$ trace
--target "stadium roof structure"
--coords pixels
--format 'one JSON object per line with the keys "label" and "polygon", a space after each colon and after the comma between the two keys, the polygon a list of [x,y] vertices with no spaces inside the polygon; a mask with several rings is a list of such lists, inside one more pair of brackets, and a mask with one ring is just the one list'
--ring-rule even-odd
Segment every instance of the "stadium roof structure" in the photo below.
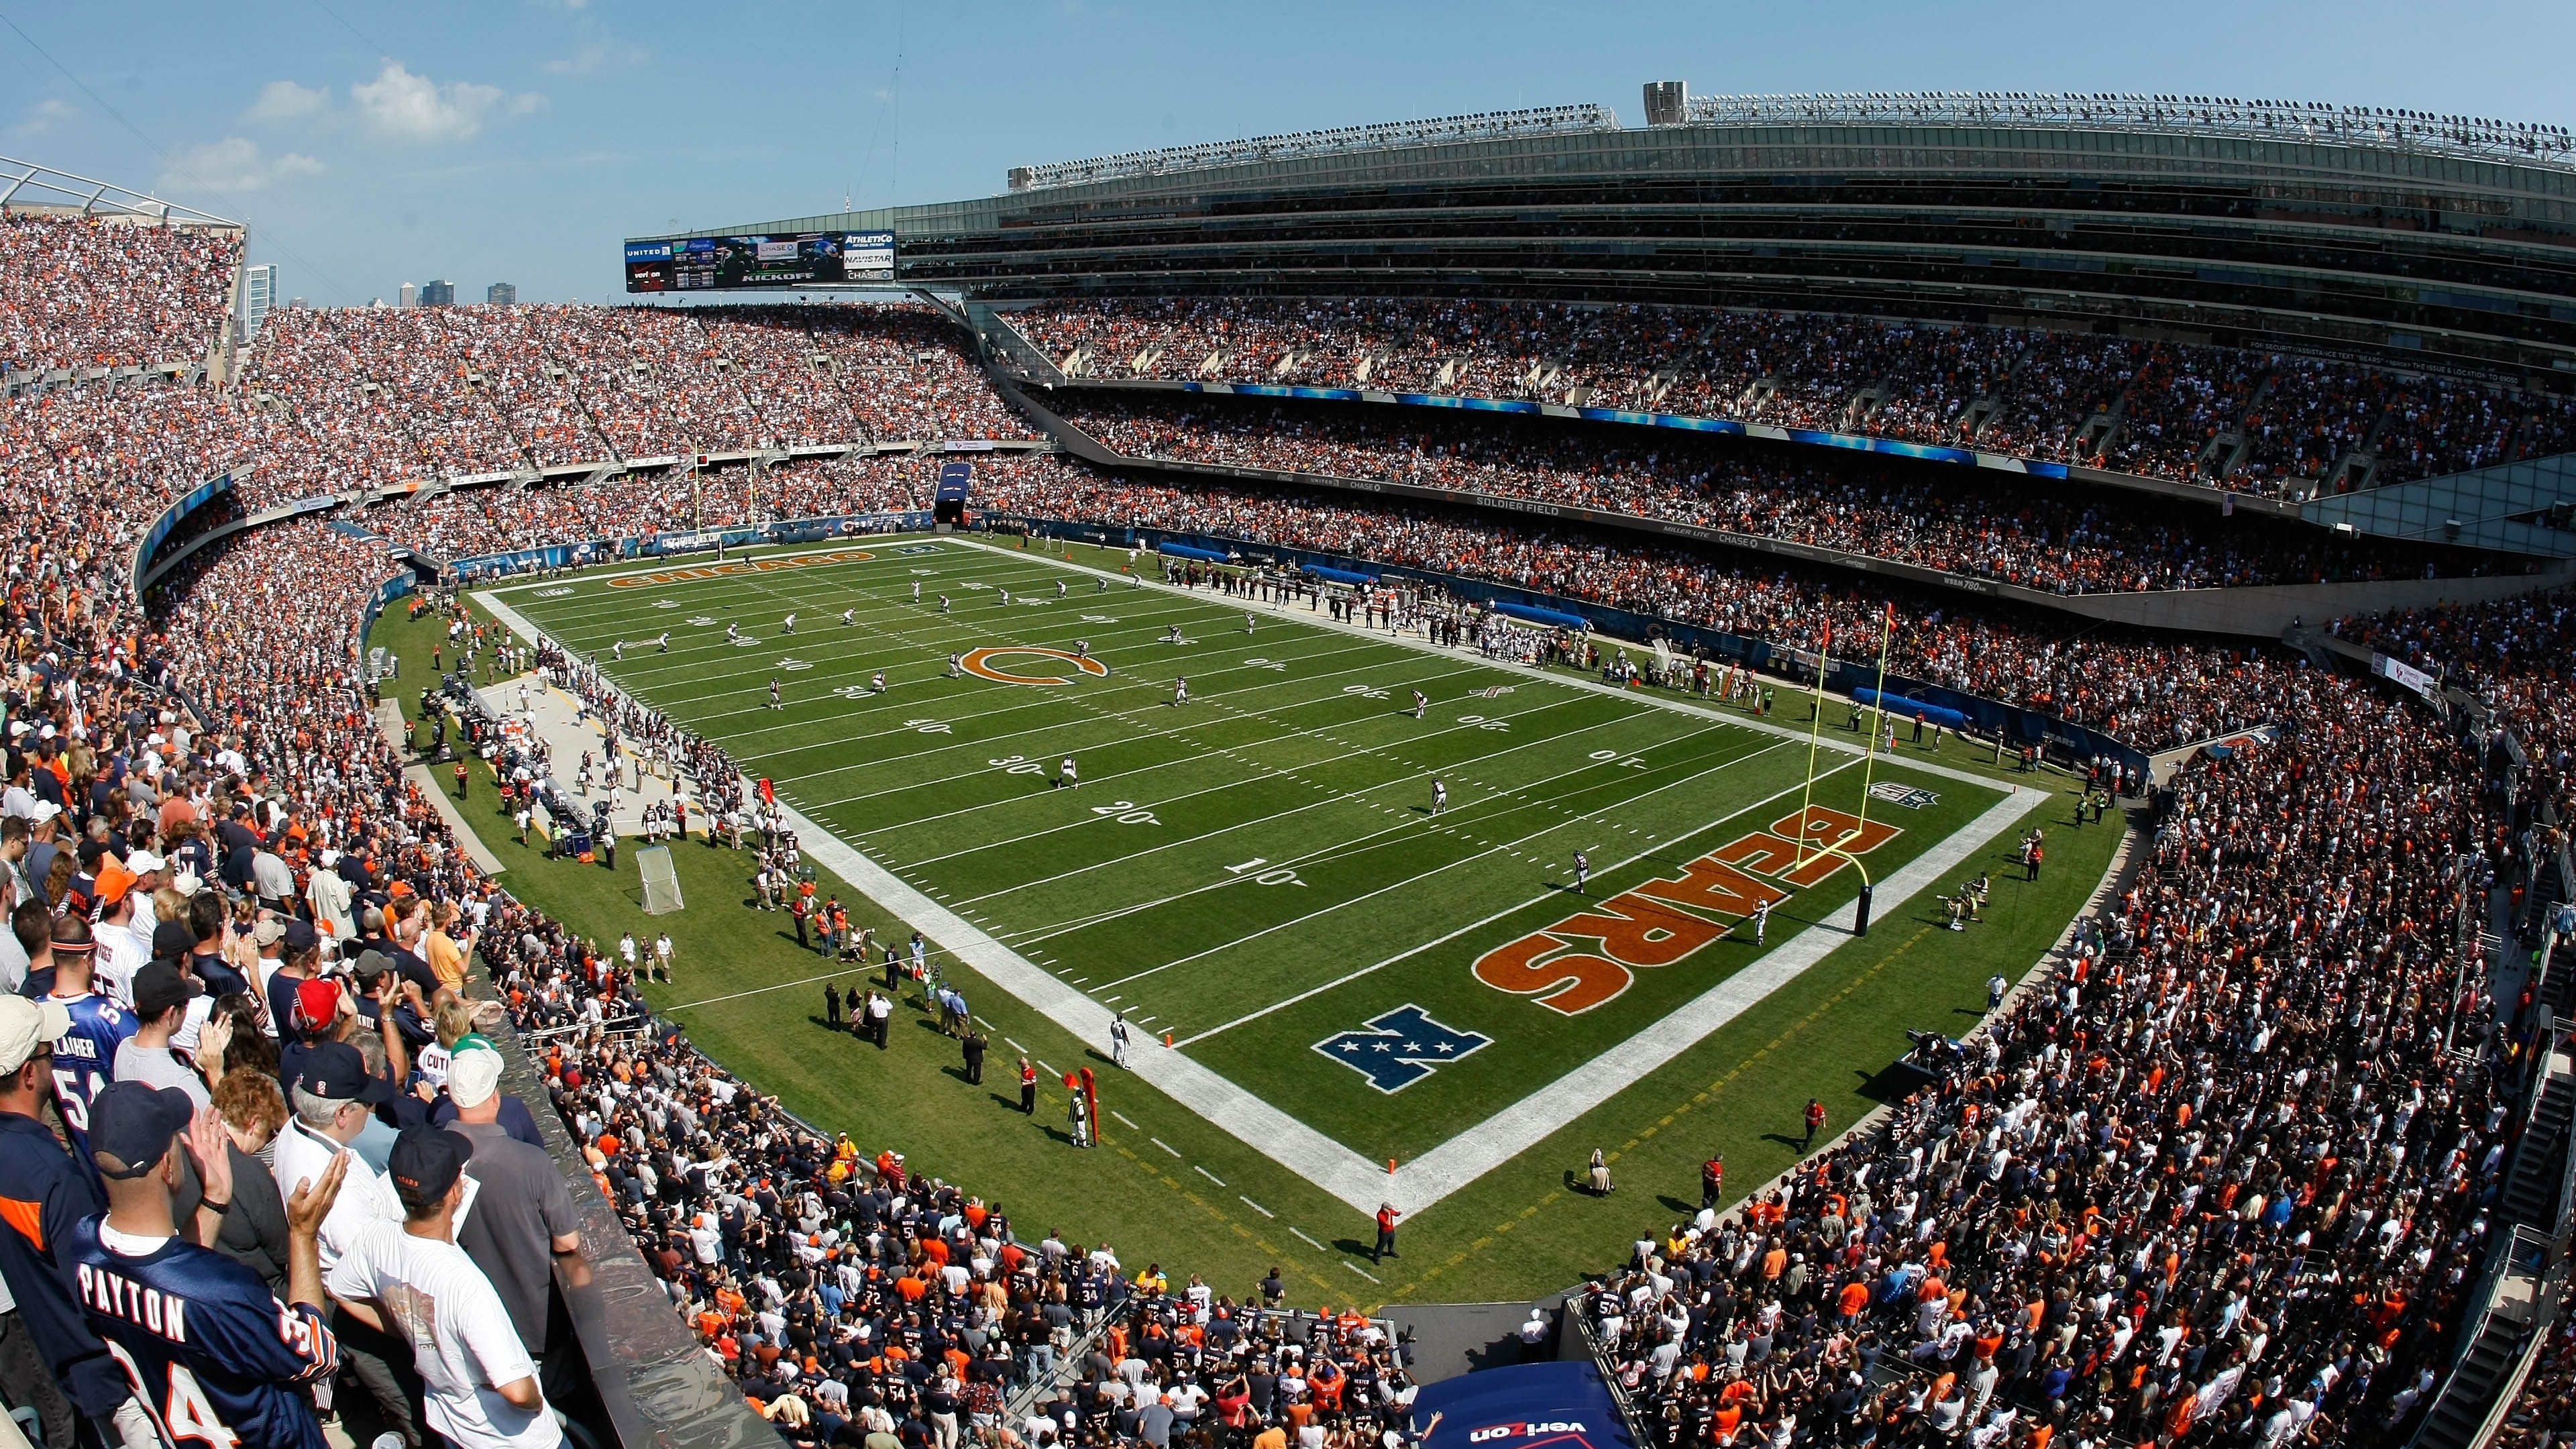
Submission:
{"label": "stadium roof structure", "polygon": [[1369,150],[1619,129],[1618,117],[1609,107],[1590,103],[1470,114],[1427,120],[1352,126],[1122,154],[1094,159],[1011,169],[1006,178],[1010,192],[1022,192],[1137,176],[1157,176],[1230,165]]}
{"label": "stadium roof structure", "polygon": [[1829,313],[1917,323],[2087,331],[2283,351],[2552,387],[2576,384],[2576,135],[2564,127],[2373,107],[2202,96],[1943,92],[1691,97],[1680,82],[1648,85],[1645,126],[1623,127],[1605,106],[1559,106],[1271,136],[1014,169],[1003,192],[950,202],[802,216],[629,239],[630,245],[693,237],[893,231],[896,284],[986,301],[1122,295],[1443,296]]}
{"label": "stadium roof structure", "polygon": [[1980,92],[1854,93],[1713,95],[1686,99],[1684,124],[1702,126],[1766,126],[1801,123],[1896,125],[2026,125],[2247,139],[2338,142],[2401,151],[2417,150],[2464,159],[2538,163],[2576,169],[2576,135],[2563,127],[2365,106],[2155,94]]}
{"label": "stadium roof structure", "polygon": [[0,213],[31,212],[113,217],[186,226],[246,229],[242,223],[112,183],[9,157],[0,157]]}

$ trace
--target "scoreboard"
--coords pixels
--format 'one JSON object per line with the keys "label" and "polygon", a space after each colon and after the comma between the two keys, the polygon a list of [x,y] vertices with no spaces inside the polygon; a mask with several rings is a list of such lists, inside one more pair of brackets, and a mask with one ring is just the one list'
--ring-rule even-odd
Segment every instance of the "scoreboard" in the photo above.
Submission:
{"label": "scoreboard", "polygon": [[720,235],[625,243],[626,292],[637,293],[846,284],[893,284],[896,272],[896,245],[893,231]]}

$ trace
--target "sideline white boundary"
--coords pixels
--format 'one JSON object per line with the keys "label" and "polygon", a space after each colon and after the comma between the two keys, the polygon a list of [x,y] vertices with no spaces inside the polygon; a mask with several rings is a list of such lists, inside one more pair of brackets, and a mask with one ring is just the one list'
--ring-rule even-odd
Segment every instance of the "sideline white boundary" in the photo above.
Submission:
{"label": "sideline white boundary", "polygon": [[[1818,963],[1852,937],[1843,927],[1819,925],[1807,929],[1634,1035],[1392,1172],[1179,1051],[1146,1044],[1129,1051],[1134,1075],[1366,1216],[1382,1201],[1416,1214],[1531,1148],[1645,1077]],[[1106,1058],[1112,1012],[940,904],[783,802],[780,809],[813,858]],[[1882,915],[1893,912],[2038,806],[2049,792],[2003,782],[2004,799],[1879,882],[1873,901]],[[1791,739],[1809,738],[1795,729],[1576,677],[1484,660],[1494,666]],[[1454,659],[1458,651],[1247,600],[1228,600],[1318,628],[1336,629]],[[493,590],[470,595],[503,623],[533,644],[542,634]],[[1902,765],[1992,791],[1998,782],[1910,758]],[[1120,576],[1041,554],[1048,567]],[[1857,745],[1823,737],[1820,745],[1854,757],[1865,752]],[[1010,557],[1021,554],[973,539],[952,542]],[[1194,598],[1188,590],[1146,579],[1144,586]]]}

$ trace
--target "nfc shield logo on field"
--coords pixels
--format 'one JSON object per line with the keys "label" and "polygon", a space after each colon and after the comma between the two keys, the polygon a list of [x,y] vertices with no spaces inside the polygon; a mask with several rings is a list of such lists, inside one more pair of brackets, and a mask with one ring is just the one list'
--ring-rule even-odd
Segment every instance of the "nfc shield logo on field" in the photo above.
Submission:
{"label": "nfc shield logo on field", "polygon": [[1868,793],[1872,798],[1912,809],[1921,809],[1937,803],[1940,796],[1932,790],[1895,781],[1878,781],[1871,786]]}
{"label": "nfc shield logo on field", "polygon": [[959,667],[966,673],[992,681],[1018,685],[1055,686],[1072,682],[1072,678],[1035,674],[1022,674],[1000,667],[996,661],[1024,658],[1041,658],[1057,660],[1074,665],[1081,674],[1105,678],[1111,673],[1107,665],[1098,660],[1063,650],[1032,646],[981,647],[962,656]]}
{"label": "nfc shield logo on field", "polygon": [[1314,1044],[1314,1050],[1361,1073],[1379,1092],[1392,1094],[1432,1074],[1440,1063],[1456,1061],[1492,1043],[1492,1038],[1479,1033],[1451,1028],[1434,1020],[1419,1006],[1410,1003],[1365,1022],[1365,1029],[1346,1031]]}

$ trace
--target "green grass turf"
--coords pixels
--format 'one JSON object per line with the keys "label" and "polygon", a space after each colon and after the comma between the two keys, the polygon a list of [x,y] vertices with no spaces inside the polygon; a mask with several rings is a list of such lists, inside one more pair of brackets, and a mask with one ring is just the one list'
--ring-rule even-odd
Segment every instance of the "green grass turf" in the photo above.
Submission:
{"label": "green grass turf", "polygon": [[[629,654],[619,679],[783,782],[807,812],[1097,996],[1130,996],[1095,973],[1167,968],[1133,982],[1139,1014],[1175,1020],[1185,1038],[1491,915],[1482,930],[1184,1049],[1363,1151],[1415,1152],[1594,1055],[1755,954],[1730,938],[1573,1020],[1484,987],[1465,970],[1476,953],[1562,915],[1561,866],[1575,844],[1590,848],[1604,894],[1795,810],[1805,747],[1475,662],[1262,619],[1252,640],[1223,600],[1122,591],[1052,602],[1052,572],[1032,557],[898,555],[877,544],[880,562],[613,592],[584,579],[564,598],[507,597],[576,645],[675,631],[671,654]],[[982,1093],[953,1081],[952,1045],[917,1025],[883,1056],[821,1031],[817,996],[816,967],[774,918],[742,913],[744,858],[695,846],[677,852],[692,908],[673,919],[683,979],[648,994],[681,1012],[697,1043],[816,1122],[902,1147],[926,1168],[998,1192],[1032,1225],[1111,1238],[1236,1290],[1277,1260],[1316,1298],[1519,1297],[1561,1286],[1695,1201],[1696,1161],[1722,1148],[1739,1191],[1786,1163],[1796,1111],[1811,1093],[1849,1121],[1909,1025],[1965,1026],[1989,971],[2026,969],[2097,879],[2115,833],[2072,830],[2064,798],[2034,813],[2056,847],[2042,883],[2000,880],[1990,920],[1972,933],[1939,932],[1928,892],[1601,1110],[1422,1214],[1376,1282],[1340,1270],[1367,1237],[1359,1216],[1137,1082],[1109,1076],[1107,1153],[1064,1149],[1057,1093],[1033,1123],[1004,1110],[1006,1036],[1061,1071],[1084,1050],[969,972],[966,990],[996,1026],[996,1064]],[[1312,1049],[1316,1040],[1408,999],[1497,1043],[1389,1098]],[[487,829],[522,895],[610,938],[637,915],[633,877],[536,860]],[[1112,661],[1113,675],[1057,690],[944,679],[945,652],[979,643],[1066,643],[1078,636]],[[1905,829],[1871,859],[1880,875],[1991,802],[1984,792],[1880,766],[1941,794],[1930,810],[1874,810]],[[1566,1195],[1563,1177],[1595,1144],[1612,1150],[1628,1191],[1602,1202]],[[1851,883],[1837,877],[1775,913],[1772,942],[1847,905]],[[1062,793],[989,760],[1079,755],[1086,787]],[[1305,885],[1258,886],[1223,870],[1254,857],[1293,864]],[[766,711],[766,679],[788,649],[815,667],[789,673],[791,710]],[[958,602],[947,617],[907,600],[914,567]],[[1437,822],[1423,816],[1425,769],[1450,779],[1453,809]],[[377,638],[422,661],[422,626],[386,622]],[[765,639],[762,649],[705,648],[729,618]],[[882,666],[894,687],[882,700],[832,694]],[[1182,711],[1163,704],[1174,669],[1189,671],[1199,701]],[[1032,940],[1085,914],[1149,903],[1131,916]],[[1820,786],[1820,802],[1853,807],[1858,769]],[[1396,713],[1417,679],[1436,701],[1425,722]],[[1124,798],[1155,818],[1124,825],[1090,811]],[[2001,868],[2009,837],[1950,874]],[[793,642],[773,634],[787,607],[803,615]],[[1152,643],[1175,620],[1194,645]]]}
{"label": "green grass turf", "polygon": [[[1760,951],[1735,938],[1672,969],[1641,971],[1617,999],[1573,1016],[1494,991],[1469,972],[1477,956],[1576,910],[1569,862],[1589,852],[1605,896],[1795,813],[1804,794],[1807,744],[1385,640],[1272,621],[1268,640],[1224,599],[1112,588],[1029,557],[937,541],[801,572],[621,588],[628,580],[507,593],[509,603],[568,646],[596,655],[678,619],[675,645],[608,664],[620,684],[688,727],[718,737],[810,817],[1074,986],[1374,1159],[1414,1157],[1667,1012]],[[1495,1041],[1393,1094],[1315,1051],[1315,1044],[1406,1003]],[[1078,646],[1112,671],[1043,687],[945,676],[946,655],[988,645]],[[1883,874],[1996,798],[1894,769],[1891,776],[1947,788],[1871,858]],[[1785,903],[1769,941],[1838,912],[1858,880],[1850,871]],[[1862,773],[1850,756],[1829,753],[1815,803],[1857,811]],[[1088,765],[1082,790],[1055,789],[1052,765],[1071,754]],[[797,697],[772,710],[767,682],[782,677]],[[1175,677],[1197,676],[1193,702],[1173,702]],[[1448,782],[1449,808],[1433,815],[1432,781]],[[1433,699],[1418,721],[1405,706],[1417,688]],[[802,634],[775,632],[788,611],[802,614]]]}

